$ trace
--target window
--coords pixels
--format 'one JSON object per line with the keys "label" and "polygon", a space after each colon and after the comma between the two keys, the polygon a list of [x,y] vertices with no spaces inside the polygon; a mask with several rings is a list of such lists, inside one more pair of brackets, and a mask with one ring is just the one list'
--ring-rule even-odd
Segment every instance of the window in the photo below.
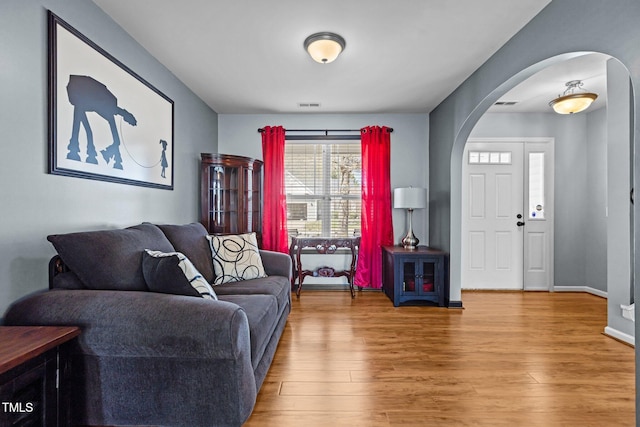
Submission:
{"label": "window", "polygon": [[361,143],[335,143],[287,142],[285,146],[285,182],[288,211],[287,225],[290,233],[307,236],[320,236],[343,237],[354,235],[360,228],[361,190]]}
{"label": "window", "polygon": [[487,152],[469,151],[469,164],[490,164],[494,165],[501,164],[511,164],[511,152]]}
{"label": "window", "polygon": [[545,217],[544,205],[545,201],[544,185],[545,153],[541,152],[531,152],[529,155],[529,199],[528,203],[529,207],[529,219],[544,219]]}

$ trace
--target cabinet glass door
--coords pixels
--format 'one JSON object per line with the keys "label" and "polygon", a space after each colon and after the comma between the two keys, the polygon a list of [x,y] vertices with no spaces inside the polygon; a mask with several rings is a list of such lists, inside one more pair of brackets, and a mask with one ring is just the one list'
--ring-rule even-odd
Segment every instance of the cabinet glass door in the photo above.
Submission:
{"label": "cabinet glass door", "polygon": [[422,293],[431,293],[436,291],[435,286],[435,263],[431,261],[422,261],[421,284],[421,289]]}
{"label": "cabinet glass door", "polygon": [[250,191],[250,203],[247,209],[250,213],[250,217],[248,226],[250,231],[256,231],[261,230],[262,221],[261,210],[262,203],[261,196],[261,190],[262,186],[261,177],[261,173],[256,169],[257,165],[254,165],[254,171],[251,171],[248,177],[248,182],[251,182]]}
{"label": "cabinet glass door", "polygon": [[237,168],[217,166],[212,168],[211,183],[211,199],[212,204],[210,211],[212,216],[211,221],[214,227],[214,232],[219,233],[223,232],[227,229],[234,233],[238,228],[238,173]]}
{"label": "cabinet glass door", "polygon": [[436,263],[431,260],[421,260],[411,261],[407,260],[403,262],[402,267],[403,294],[416,295],[421,295],[434,293],[438,290],[435,289],[436,277]]}
{"label": "cabinet glass door", "polygon": [[209,167],[210,180],[209,191],[209,198],[210,204],[208,208],[209,212],[209,224],[213,224],[213,228],[212,232],[221,232],[224,223],[223,220],[223,209],[224,203],[223,196],[224,174],[224,168],[221,166]]}
{"label": "cabinet glass door", "polygon": [[260,230],[262,220],[261,215],[261,206],[260,191],[261,187],[260,174],[249,168],[243,169],[245,187],[243,197],[244,210],[246,213],[244,220],[247,224],[242,224],[244,230],[248,232]]}
{"label": "cabinet glass door", "polygon": [[402,288],[403,294],[416,294],[417,290],[416,286],[418,277],[417,276],[417,271],[418,263],[411,261],[404,261],[402,265],[402,280],[403,286]]}

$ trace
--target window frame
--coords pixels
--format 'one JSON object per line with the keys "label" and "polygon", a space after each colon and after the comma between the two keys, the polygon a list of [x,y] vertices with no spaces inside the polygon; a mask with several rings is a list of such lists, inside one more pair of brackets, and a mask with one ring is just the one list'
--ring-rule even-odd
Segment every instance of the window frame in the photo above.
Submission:
{"label": "window frame", "polygon": [[[286,187],[285,192],[287,204],[301,203],[305,201],[317,201],[319,205],[315,208],[322,213],[318,215],[321,222],[321,227],[320,236],[325,237],[347,237],[351,232],[349,226],[347,230],[347,236],[337,235],[332,234],[332,208],[331,204],[337,200],[356,200],[362,202],[361,184],[357,194],[342,195],[331,193],[331,187],[332,151],[331,146],[336,145],[358,145],[360,153],[360,175],[362,172],[362,166],[361,162],[362,156],[359,135],[340,135],[332,136],[328,135],[306,136],[295,135],[286,137],[287,141],[285,145],[285,160],[287,157],[286,151],[288,145],[312,145],[319,146],[322,151],[321,155],[322,161],[322,172],[320,176],[321,184],[321,193],[307,194],[291,194]],[[360,223],[356,229],[355,227],[353,232],[360,228]],[[286,161],[285,163],[285,173],[287,172]],[[361,211],[358,216],[361,218]]]}

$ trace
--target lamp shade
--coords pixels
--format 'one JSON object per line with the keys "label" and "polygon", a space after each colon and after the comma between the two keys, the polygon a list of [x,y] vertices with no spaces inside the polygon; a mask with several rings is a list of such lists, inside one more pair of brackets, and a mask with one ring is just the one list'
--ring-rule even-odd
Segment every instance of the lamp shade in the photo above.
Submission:
{"label": "lamp shade", "polygon": [[550,102],[550,104],[556,113],[561,114],[571,114],[583,111],[588,108],[597,97],[597,95],[592,93],[585,93],[583,94],[574,94],[560,97]]}
{"label": "lamp shade", "polygon": [[304,47],[312,58],[317,62],[326,64],[327,63],[333,62],[344,49],[346,45],[345,39],[336,34],[327,32],[313,34],[306,39],[304,43]]}
{"label": "lamp shade", "polygon": [[423,188],[405,187],[407,188],[398,188],[394,189],[394,208],[415,209],[422,209],[427,207],[427,189]]}

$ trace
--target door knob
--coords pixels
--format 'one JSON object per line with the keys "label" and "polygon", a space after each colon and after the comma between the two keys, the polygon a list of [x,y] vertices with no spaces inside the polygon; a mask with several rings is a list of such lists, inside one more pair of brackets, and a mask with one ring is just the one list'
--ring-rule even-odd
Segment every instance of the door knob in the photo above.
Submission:
{"label": "door knob", "polygon": [[516,224],[518,227],[526,225],[525,224],[525,222],[521,221],[518,221]]}

